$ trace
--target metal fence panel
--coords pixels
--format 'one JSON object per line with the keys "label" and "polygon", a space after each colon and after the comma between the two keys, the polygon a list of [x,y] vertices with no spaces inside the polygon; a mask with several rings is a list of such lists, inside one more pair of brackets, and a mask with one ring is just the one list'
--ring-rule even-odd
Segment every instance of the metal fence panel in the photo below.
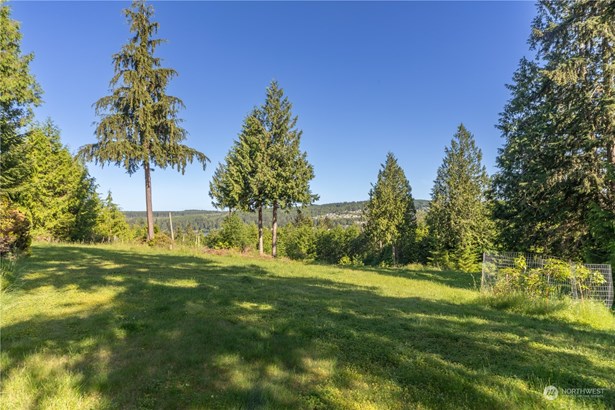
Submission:
{"label": "metal fence panel", "polygon": [[[614,299],[614,288],[611,265],[605,264],[584,264],[593,274],[581,284],[579,277],[574,274],[577,265],[570,263],[571,273],[570,277],[564,281],[551,277],[547,277],[547,282],[557,288],[559,294],[564,294],[570,296],[574,299],[590,299],[602,301],[606,306],[612,307]],[[558,260],[549,256],[526,253],[512,252],[485,252],[483,258],[481,284],[481,291],[492,291],[499,281],[506,279],[506,268],[515,268],[515,261],[522,256],[525,260],[526,268],[523,274],[527,274],[533,269],[543,269],[549,260]],[[600,276],[604,279],[597,280]]]}

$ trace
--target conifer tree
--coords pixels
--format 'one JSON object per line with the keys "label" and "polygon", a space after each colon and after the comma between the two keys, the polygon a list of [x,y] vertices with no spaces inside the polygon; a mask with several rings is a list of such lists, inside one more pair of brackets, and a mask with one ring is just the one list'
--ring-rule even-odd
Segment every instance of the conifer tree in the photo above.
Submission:
{"label": "conifer tree", "polygon": [[[393,264],[397,264],[399,257],[399,251],[402,243],[414,243],[416,228],[416,212],[410,184],[392,152],[388,153],[386,160],[378,174],[377,182],[373,186],[369,194],[369,200],[364,210],[365,228],[367,235],[371,240],[381,250],[386,246],[391,246]],[[408,260],[415,255],[405,254]],[[409,246],[406,250],[413,248]]]}
{"label": "conifer tree", "polygon": [[486,197],[489,181],[485,168],[482,164],[482,154],[470,132],[461,124],[453,138],[450,147],[446,147],[442,165],[439,167],[432,191],[430,207],[426,218],[432,249],[432,257],[435,263],[469,271],[474,268],[479,254],[491,245],[494,232],[493,224],[490,218]]}
{"label": "conifer tree", "polygon": [[267,97],[263,106],[255,109],[246,117],[241,133],[223,162],[218,167],[210,185],[210,195],[214,200],[214,206],[221,208],[238,209],[250,212],[258,212],[258,251],[263,254],[263,209],[272,206],[272,255],[277,256],[277,222],[279,209],[289,210],[296,205],[307,205],[319,198],[311,192],[309,183],[314,176],[313,168],[307,160],[307,154],[300,150],[301,131],[296,129],[297,117],[293,117],[291,110],[292,106],[275,80],[267,90]]}
{"label": "conifer tree", "polygon": [[108,191],[108,194],[102,203],[98,218],[96,229],[99,236],[108,242],[112,242],[119,238],[126,238],[129,236],[130,228],[126,220],[125,216],[121,211],[117,204],[114,203],[111,191]]}
{"label": "conifer tree", "polygon": [[24,160],[30,168],[28,178],[24,182],[24,186],[14,198],[18,208],[24,211],[30,221],[34,235],[41,237],[73,241],[90,241],[94,239],[94,232],[100,204],[96,191],[96,183],[78,157],[73,157],[60,141],[60,133],[53,123],[48,122],[32,128],[24,143]]}
{"label": "conifer tree", "polygon": [[276,81],[272,81],[267,90],[266,100],[261,110],[262,116],[261,120],[268,137],[267,162],[269,179],[267,193],[272,209],[272,254],[275,258],[277,251],[278,210],[283,209],[288,211],[298,205],[309,205],[318,199],[318,195],[312,194],[309,183],[314,177],[314,171],[312,165],[308,162],[306,152],[300,150],[300,140],[303,132],[295,127],[299,118],[292,115],[292,105]]}
{"label": "conifer tree", "polygon": [[29,65],[33,58],[33,54],[21,54],[21,41],[20,24],[10,18],[10,9],[3,0],[0,0],[0,134],[0,195],[10,197],[23,186],[23,182],[27,177],[28,168],[22,161],[23,157],[22,144],[25,137],[24,129],[30,122],[32,118],[32,106],[40,105],[42,90],[29,70]]}
{"label": "conifer tree", "polygon": [[268,166],[268,158],[269,138],[262,124],[260,110],[256,108],[245,118],[241,133],[223,162],[219,164],[210,184],[210,195],[214,200],[214,206],[231,210],[237,209],[249,212],[258,212],[258,245],[259,253],[263,255],[263,208],[268,205],[268,189],[270,182],[270,170]]}
{"label": "conifer tree", "polygon": [[615,129],[615,50],[615,10],[611,2],[569,1],[539,1],[537,16],[533,23],[530,44],[537,53],[535,61],[522,61],[510,87],[512,97],[500,117],[499,127],[506,142],[498,158],[499,171],[495,179],[496,214],[502,230],[502,241],[507,246],[519,250],[538,250],[570,257],[581,257],[602,262],[610,257],[615,260]]}
{"label": "conifer tree", "polygon": [[154,37],[158,30],[158,22],[152,22],[153,8],[146,5],[144,1],[134,1],[131,8],[124,10],[134,37],[113,57],[115,73],[110,83],[112,94],[99,99],[95,105],[97,115],[101,117],[95,131],[98,142],[81,147],[80,154],[88,161],[93,160],[101,165],[113,163],[118,166],[123,166],[131,175],[142,167],[144,171],[145,181],[147,221],[147,238],[152,241],[154,234],[151,182],[152,167],[156,166],[161,168],[172,167],[183,173],[187,164],[195,159],[205,166],[208,159],[204,154],[181,143],[186,139],[187,133],[180,125],[180,121],[177,117],[179,109],[184,107],[183,102],[178,98],[166,94],[166,88],[171,78],[177,75],[175,70],[161,67],[161,59],[154,56],[156,49],[164,40]]}

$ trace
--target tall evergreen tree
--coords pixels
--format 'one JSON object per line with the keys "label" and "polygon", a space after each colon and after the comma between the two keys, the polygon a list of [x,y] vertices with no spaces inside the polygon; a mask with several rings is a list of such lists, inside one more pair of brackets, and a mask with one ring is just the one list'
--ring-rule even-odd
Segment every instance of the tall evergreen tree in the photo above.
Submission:
{"label": "tall evergreen tree", "polygon": [[298,117],[292,115],[292,105],[276,81],[272,81],[267,90],[266,101],[261,110],[262,116],[261,121],[269,139],[267,154],[267,162],[269,175],[268,198],[272,207],[272,255],[277,256],[277,225],[279,209],[289,210],[298,205],[309,205],[318,199],[318,195],[312,194],[309,183],[314,177],[314,169],[307,159],[307,153],[300,150],[300,140],[303,132],[296,128]]}
{"label": "tall evergreen tree", "polygon": [[151,175],[152,166],[163,168],[170,166],[183,173],[187,164],[195,159],[205,166],[208,159],[204,154],[181,143],[186,139],[187,133],[180,125],[180,121],[177,117],[179,109],[184,107],[183,102],[178,98],[166,94],[166,88],[171,78],[177,75],[175,70],[161,67],[161,59],[154,56],[156,49],[164,40],[152,37],[158,32],[158,22],[152,22],[153,8],[140,0],[133,2],[131,8],[125,10],[125,14],[130,24],[130,30],[134,35],[121,51],[113,56],[115,74],[110,83],[112,94],[97,101],[95,105],[97,115],[101,117],[95,132],[98,142],[83,146],[79,152],[87,160],[93,160],[102,165],[112,163],[118,166],[123,166],[131,175],[142,167],[144,171],[145,181],[148,240],[154,239],[154,228],[152,206]]}
{"label": "tall evergreen tree", "polygon": [[521,250],[536,249],[565,256],[603,261],[608,259],[609,247],[615,260],[615,50],[615,8],[611,2],[569,1],[539,1],[537,16],[533,23],[530,44],[537,53],[535,62],[522,61],[510,87],[513,96],[500,117],[499,127],[505,139],[505,145],[498,158],[499,171],[495,179],[496,213],[503,230],[502,240],[506,246]]}
{"label": "tall evergreen tree", "polygon": [[393,264],[397,264],[399,257],[399,251],[403,243],[407,244],[403,249],[405,253],[405,261],[408,261],[415,256],[412,250],[415,242],[416,222],[416,212],[410,184],[393,153],[388,153],[386,160],[378,174],[377,181],[369,192],[369,200],[364,210],[365,230],[368,236],[381,250],[386,246],[391,246]]}
{"label": "tall evergreen tree", "polygon": [[479,254],[491,244],[494,232],[486,197],[489,181],[485,168],[482,164],[482,152],[476,145],[473,135],[461,124],[453,138],[450,147],[446,147],[442,165],[439,167],[432,191],[430,207],[426,218],[432,247],[432,256],[435,262],[468,271],[474,268]]}
{"label": "tall evergreen tree", "polygon": [[263,254],[263,208],[272,206],[272,255],[277,256],[277,225],[279,209],[289,210],[298,205],[309,205],[319,197],[311,193],[309,184],[314,176],[313,167],[309,164],[306,153],[301,151],[300,146],[301,131],[296,129],[297,117],[292,115],[292,105],[284,95],[283,91],[274,80],[268,87],[266,101],[262,107],[254,109],[246,118],[238,140],[234,144],[224,162],[218,166],[210,186],[210,195],[214,200],[214,206],[253,212],[258,211],[258,242],[259,252]]}
{"label": "tall evergreen tree", "polygon": [[33,233],[40,237],[74,241],[94,240],[94,231],[100,205],[100,201],[97,195],[95,182],[79,159],[71,155],[67,148],[61,144],[59,130],[49,121],[30,130],[24,145],[24,160],[30,168],[30,173],[24,182],[24,186],[14,198],[19,209],[23,210],[31,222]]}
{"label": "tall evergreen tree", "polygon": [[269,204],[268,190],[271,183],[270,176],[270,170],[268,166],[268,152],[270,141],[261,121],[261,114],[259,109],[254,109],[246,118],[238,139],[231,148],[224,161],[218,166],[210,184],[210,195],[214,200],[214,206],[220,208],[237,209],[250,212],[258,212],[258,245],[259,253],[263,255],[263,208]]}
{"label": "tall evergreen tree", "polygon": [[30,122],[32,118],[32,107],[40,104],[42,90],[29,70],[29,65],[33,58],[33,54],[21,54],[21,41],[20,24],[10,18],[10,8],[0,0],[0,135],[0,195],[10,197],[20,188],[27,177],[28,168],[22,161],[23,157],[22,144],[25,138],[24,133],[25,128]]}

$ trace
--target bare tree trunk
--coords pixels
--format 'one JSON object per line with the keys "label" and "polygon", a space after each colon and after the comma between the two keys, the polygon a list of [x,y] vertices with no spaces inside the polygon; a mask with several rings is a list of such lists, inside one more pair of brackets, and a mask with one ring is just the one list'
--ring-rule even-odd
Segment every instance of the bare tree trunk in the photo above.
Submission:
{"label": "bare tree trunk", "polygon": [[278,205],[277,201],[273,201],[272,220],[272,256],[275,257],[277,256],[277,215]]}
{"label": "bare tree trunk", "polygon": [[397,250],[395,244],[392,244],[392,255],[393,265],[395,266],[397,263]]}
{"label": "bare tree trunk", "polygon": [[608,171],[610,174],[611,180],[609,185],[607,188],[607,196],[607,203],[610,203],[610,210],[615,212],[615,142],[610,142],[607,147],[607,154],[609,163],[609,167]]}
{"label": "bare tree trunk", "polygon": [[263,256],[263,214],[262,216],[263,208],[261,204],[258,209],[258,245],[259,255]]}
{"label": "bare tree trunk", "polygon": [[143,165],[144,165],[145,180],[146,194],[146,206],[147,224],[148,232],[147,237],[148,241],[154,239],[154,225],[153,220],[152,201],[151,178],[151,172],[149,162],[145,161]]}
{"label": "bare tree trunk", "polygon": [[172,219],[171,212],[169,212],[169,219],[170,227],[171,239],[174,243],[174,233]]}

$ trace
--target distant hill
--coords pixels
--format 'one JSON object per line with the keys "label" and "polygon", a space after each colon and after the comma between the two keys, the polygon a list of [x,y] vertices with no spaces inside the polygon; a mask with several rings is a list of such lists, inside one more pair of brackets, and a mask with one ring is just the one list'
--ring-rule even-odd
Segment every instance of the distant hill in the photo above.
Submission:
{"label": "distant hill", "polygon": [[[367,201],[356,201],[314,205],[303,208],[301,212],[317,221],[327,218],[334,224],[347,226],[360,221],[362,211]],[[172,211],[172,215],[174,228],[183,230],[189,227],[205,232],[219,228],[223,218],[227,215],[227,211],[193,210],[186,210],[182,211]],[[130,225],[145,225],[146,213],[143,211],[123,211]],[[164,231],[169,231],[169,224],[168,211],[153,212],[155,223]],[[291,212],[279,211],[278,218],[281,227],[296,218],[297,210],[292,210]],[[245,223],[256,223],[256,213],[238,212]],[[418,211],[423,211],[427,209],[429,204],[428,200],[415,199],[415,205]],[[271,209],[266,209],[263,216],[265,226],[270,226],[272,217]]]}

